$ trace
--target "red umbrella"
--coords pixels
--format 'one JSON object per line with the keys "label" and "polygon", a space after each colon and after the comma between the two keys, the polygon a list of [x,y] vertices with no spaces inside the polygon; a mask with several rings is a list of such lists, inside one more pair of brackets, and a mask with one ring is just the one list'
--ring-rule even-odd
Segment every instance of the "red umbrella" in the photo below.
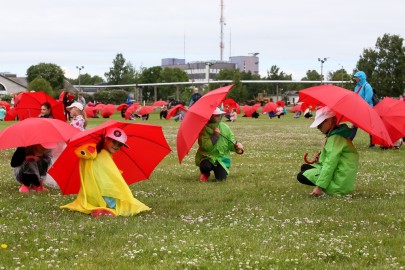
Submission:
{"label": "red umbrella", "polygon": [[275,112],[277,107],[277,104],[273,102],[270,102],[266,103],[262,110],[262,113],[267,113],[272,111]]}
{"label": "red umbrella", "polygon": [[43,118],[29,118],[17,122],[6,128],[0,132],[0,149],[13,148],[45,143],[66,142],[72,137],[81,131],[63,121],[57,119]]}
{"label": "red umbrella", "polygon": [[246,105],[243,106],[243,108],[244,112],[247,117],[251,117],[252,115],[261,105],[260,103],[257,103],[252,106]]}
{"label": "red umbrella", "polygon": [[118,111],[122,111],[123,109],[127,109],[129,106],[125,103],[121,103],[123,104],[118,105],[116,109]]}
{"label": "red umbrella", "polygon": [[214,111],[221,103],[233,85],[226,86],[216,89],[209,92],[203,96],[190,107],[185,116],[182,122],[178,131],[177,138],[177,149],[179,161],[181,163],[184,157],[189,151],[198,137],[199,133],[208,121],[212,115]]}
{"label": "red umbrella", "polygon": [[16,120],[17,114],[16,110],[14,109],[16,108],[11,108],[9,111],[8,110],[4,119],[4,121],[12,121]]}
{"label": "red umbrella", "polygon": [[60,93],[58,101],[63,102],[63,99],[65,95],[65,90],[64,90]]}
{"label": "red umbrella", "polygon": [[100,103],[99,103],[95,105],[94,108],[95,110],[100,111],[107,105]]}
{"label": "red umbrella", "polygon": [[232,110],[232,109],[236,109],[237,114],[240,114],[241,112],[241,110],[239,104],[234,100],[230,98],[223,100],[223,105],[225,109],[227,106],[230,113]]}
{"label": "red umbrella", "polygon": [[331,85],[321,85],[312,87],[299,91],[299,100],[306,103],[321,106],[327,106],[336,113],[339,122],[349,121],[373,136],[373,143],[386,146],[392,145],[392,141],[389,136],[388,132],[377,112],[355,92],[339,87]]}
{"label": "red umbrella", "polygon": [[169,102],[160,100],[155,102],[154,102],[152,106],[158,107],[159,106],[168,105],[168,103]]}
{"label": "red umbrella", "polygon": [[187,111],[187,110],[184,106],[183,104],[178,104],[176,105],[170,109],[168,111],[166,118],[166,120],[168,120],[172,117],[180,110],[182,110]]}
{"label": "red umbrella", "polygon": [[115,109],[115,105],[111,104],[108,104],[104,106],[101,110],[101,114],[103,118],[108,118],[114,113]]}
{"label": "red umbrella", "polygon": [[8,111],[10,110],[10,104],[8,102],[4,101],[1,101],[0,99],[0,106],[4,106],[7,112]]}
{"label": "red umbrella", "polygon": [[97,109],[96,111],[95,107],[87,106],[86,106],[84,110],[85,113],[87,118],[92,118],[96,116]]}
{"label": "red umbrella", "polygon": [[149,178],[153,170],[160,162],[171,150],[163,134],[162,127],[156,125],[136,124],[125,122],[119,122],[114,120],[110,120],[99,126],[79,133],[71,139],[66,148],[50,169],[49,174],[55,179],[64,195],[78,193],[80,188],[79,157],[73,152],[80,146],[91,143],[97,143],[102,139],[109,128],[116,127],[124,130],[128,137],[126,144],[130,147],[129,148],[123,147],[113,157],[114,161],[119,169],[123,172],[123,176],[127,184],[131,184]]}
{"label": "red umbrella", "polygon": [[285,102],[281,100],[280,100],[275,103],[278,105],[279,105],[284,108],[285,106]]}
{"label": "red umbrella", "polygon": [[291,108],[291,112],[294,112],[301,111],[301,104],[298,104],[296,105]]}
{"label": "red umbrella", "polygon": [[154,107],[152,106],[143,106],[139,109],[138,114],[138,115],[142,115],[140,116],[150,114],[154,109]]}
{"label": "red umbrella", "polygon": [[23,120],[27,118],[34,117],[38,117],[41,111],[41,105],[46,102],[50,103],[53,118],[61,120],[66,122],[63,103],[57,101],[45,93],[43,92],[24,92],[19,94],[15,103],[16,110],[19,120]]}
{"label": "red umbrella", "polygon": [[135,113],[135,112],[139,106],[139,103],[135,103],[130,106],[128,108],[125,112],[125,119],[128,119],[126,120],[130,119],[130,116]]}
{"label": "red umbrella", "polygon": [[395,99],[386,97],[377,104],[374,108],[380,116],[387,129],[391,139],[394,142],[401,138],[405,137],[405,102],[400,100]]}

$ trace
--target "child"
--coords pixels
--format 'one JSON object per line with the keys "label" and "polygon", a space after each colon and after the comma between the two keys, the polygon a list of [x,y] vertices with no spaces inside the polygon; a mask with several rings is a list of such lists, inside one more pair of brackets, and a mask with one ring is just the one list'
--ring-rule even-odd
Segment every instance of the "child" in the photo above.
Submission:
{"label": "child", "polygon": [[302,164],[301,171],[297,176],[297,180],[301,183],[315,187],[310,194],[315,197],[320,195],[324,192],[329,195],[334,194],[339,194],[343,195],[352,192],[354,188],[359,161],[359,156],[349,137],[352,130],[345,124],[338,125],[335,113],[326,106],[316,111],[315,121],[309,126],[313,128],[317,127],[322,133],[326,135],[326,140],[319,157],[314,158],[315,163],[311,164]]}
{"label": "child", "polygon": [[198,143],[199,147],[195,157],[195,163],[200,169],[200,182],[207,182],[211,171],[214,172],[216,180],[221,181],[226,180],[231,164],[230,152],[243,153],[243,145],[239,142],[234,143],[234,135],[229,126],[221,122],[221,114],[226,113],[217,108],[216,108],[209,121],[199,134]]}
{"label": "child", "polygon": [[81,103],[77,102],[73,102],[71,105],[66,108],[69,112],[71,121],[70,124],[71,125],[76,128],[80,130],[80,131],[84,131],[87,125],[87,119],[83,110],[83,106]]}
{"label": "child", "polygon": [[33,145],[25,147],[18,147],[14,153],[12,157],[10,165],[14,168],[14,175],[17,181],[22,184],[18,192],[27,193],[31,190],[36,191],[47,191],[47,189],[43,187],[42,182],[45,178],[49,167],[51,163],[51,155],[50,149],[55,148],[56,144],[48,143],[50,144],[41,144]]}
{"label": "child", "polygon": [[137,214],[141,212],[150,210],[150,208],[134,198],[120,171],[117,167],[113,160],[113,154],[119,151],[123,146],[126,147],[127,136],[123,130],[118,128],[111,128],[106,131],[106,135],[102,138],[97,145],[90,143],[80,147],[74,152],[80,157],[80,163],[79,167],[81,179],[81,186],[76,200],[68,204],[60,207],[92,215],[93,217],[122,215],[128,216]]}

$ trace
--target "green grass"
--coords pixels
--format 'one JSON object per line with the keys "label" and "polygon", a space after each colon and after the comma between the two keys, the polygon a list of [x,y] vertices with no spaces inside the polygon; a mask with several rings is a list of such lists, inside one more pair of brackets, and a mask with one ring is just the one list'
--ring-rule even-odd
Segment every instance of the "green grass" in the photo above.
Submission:
{"label": "green grass", "polygon": [[[177,159],[176,142],[177,130],[180,124],[173,121],[159,120],[157,114],[153,114],[146,123],[162,125],[167,139],[173,151],[158,166],[149,180],[133,184],[131,188],[136,198],[148,205],[153,210],[136,216],[95,219],[83,214],[59,209],[59,206],[72,201],[76,196],[62,196],[58,190],[42,193],[20,194],[9,164],[13,149],[0,151],[0,244],[8,244],[7,248],[0,248],[0,269],[198,269],[405,269],[405,195],[404,149],[382,151],[378,148],[368,149],[368,135],[359,130],[355,143],[360,154],[360,165],[355,192],[349,196],[313,198],[309,196],[311,188],[297,183],[296,176],[306,151],[311,155],[320,149],[322,136],[318,130],[309,129],[310,121],[303,118],[293,119],[291,113],[281,119],[270,119],[263,115],[258,119],[239,118],[237,122],[229,123],[236,136],[245,146],[245,155],[233,155],[233,165],[227,181],[202,183],[198,182],[199,172],[194,163],[196,144],[180,166]],[[90,119],[90,126],[96,126],[106,119]],[[1,130],[11,123],[0,123]]]}

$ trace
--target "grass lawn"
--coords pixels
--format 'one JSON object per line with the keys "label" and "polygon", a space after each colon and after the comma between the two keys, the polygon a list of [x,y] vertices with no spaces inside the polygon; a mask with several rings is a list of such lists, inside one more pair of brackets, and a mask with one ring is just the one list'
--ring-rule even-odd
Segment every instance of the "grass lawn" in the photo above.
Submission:
{"label": "grass lawn", "polygon": [[[18,192],[19,185],[13,179],[9,163],[14,149],[0,151],[0,245],[0,269],[248,269],[405,269],[405,178],[404,165],[405,149],[381,151],[378,147],[368,149],[368,135],[359,129],[355,142],[360,155],[360,165],[355,192],[348,196],[311,198],[309,194],[312,188],[299,184],[296,180],[296,175],[303,161],[303,154],[307,152],[311,155],[320,149],[322,136],[318,130],[309,128],[311,121],[303,118],[294,120],[291,113],[280,119],[271,120],[263,114],[257,119],[238,118],[237,122],[229,123],[236,136],[245,146],[245,155],[233,155],[233,165],[227,182],[199,183],[199,170],[194,164],[196,144],[180,166],[177,159],[176,138],[179,122],[160,120],[158,114],[152,114],[146,123],[162,125],[166,137],[173,151],[158,166],[149,179],[130,186],[136,198],[151,207],[152,211],[131,217],[102,218],[98,219],[76,212],[62,210],[58,207],[74,200],[75,196],[62,196],[58,190],[42,193],[22,194]],[[103,123],[106,119],[89,119],[90,127]],[[0,122],[1,130],[11,122]],[[114,119],[121,119],[117,113]]]}

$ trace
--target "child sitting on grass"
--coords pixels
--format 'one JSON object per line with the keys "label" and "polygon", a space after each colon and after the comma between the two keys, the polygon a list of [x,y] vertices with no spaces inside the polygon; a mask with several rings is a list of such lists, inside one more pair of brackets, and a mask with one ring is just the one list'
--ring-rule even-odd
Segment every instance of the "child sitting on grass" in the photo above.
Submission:
{"label": "child sitting on grass", "polygon": [[297,180],[301,183],[315,187],[311,193],[312,196],[316,197],[325,193],[330,195],[333,194],[339,194],[343,195],[352,192],[354,188],[359,161],[359,156],[351,140],[348,138],[351,133],[351,129],[345,124],[338,125],[335,113],[326,106],[316,111],[315,121],[309,126],[313,128],[317,127],[322,133],[326,135],[326,140],[323,148],[320,153],[319,157],[315,157],[312,164],[302,164],[300,173],[297,176]]}

